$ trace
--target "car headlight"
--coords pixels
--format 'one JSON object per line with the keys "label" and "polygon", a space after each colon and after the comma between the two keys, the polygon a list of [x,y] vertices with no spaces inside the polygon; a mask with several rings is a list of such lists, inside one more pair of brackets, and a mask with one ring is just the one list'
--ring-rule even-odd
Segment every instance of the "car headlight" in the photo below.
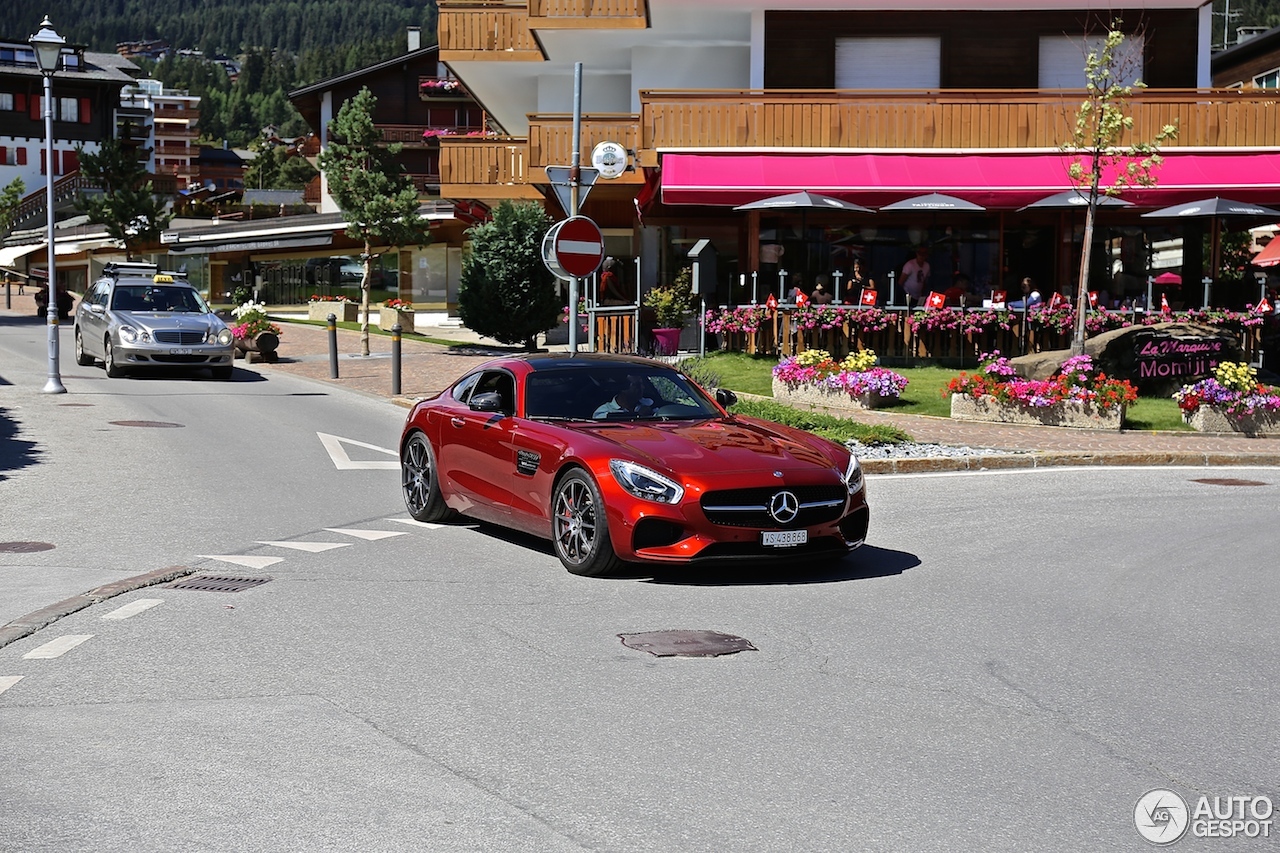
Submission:
{"label": "car headlight", "polygon": [[684,490],[680,485],[650,469],[629,461],[612,458],[609,463],[611,472],[619,485],[632,495],[642,499],[669,504],[676,504],[682,499]]}
{"label": "car headlight", "polygon": [[150,335],[148,331],[144,329],[138,329],[129,325],[121,325],[118,331],[120,338],[127,343],[150,342]]}
{"label": "car headlight", "polygon": [[208,342],[217,344],[221,346],[230,346],[233,340],[233,334],[229,328],[223,327],[222,329],[215,331],[211,329],[208,336]]}
{"label": "car headlight", "polygon": [[863,489],[865,484],[862,470],[858,458],[851,454],[849,464],[844,476],[847,488],[850,494],[854,494]]}

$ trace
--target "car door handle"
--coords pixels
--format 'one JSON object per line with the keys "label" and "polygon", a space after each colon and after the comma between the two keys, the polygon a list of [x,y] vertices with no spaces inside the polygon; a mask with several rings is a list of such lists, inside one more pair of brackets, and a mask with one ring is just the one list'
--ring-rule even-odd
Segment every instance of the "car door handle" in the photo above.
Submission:
{"label": "car door handle", "polygon": [[452,425],[456,428],[462,428],[466,422],[464,418],[458,417],[452,417],[450,421]]}

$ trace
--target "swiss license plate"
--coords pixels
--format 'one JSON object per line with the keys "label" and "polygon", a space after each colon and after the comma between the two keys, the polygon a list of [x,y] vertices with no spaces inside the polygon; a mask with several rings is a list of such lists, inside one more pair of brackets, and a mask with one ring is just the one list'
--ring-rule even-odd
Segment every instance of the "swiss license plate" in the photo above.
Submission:
{"label": "swiss license plate", "polygon": [[805,544],[807,540],[807,530],[794,530],[790,531],[762,531],[762,545],[773,547],[790,547]]}
{"label": "swiss license plate", "polygon": [[191,348],[171,348],[169,352],[172,355],[190,355],[194,352]]}

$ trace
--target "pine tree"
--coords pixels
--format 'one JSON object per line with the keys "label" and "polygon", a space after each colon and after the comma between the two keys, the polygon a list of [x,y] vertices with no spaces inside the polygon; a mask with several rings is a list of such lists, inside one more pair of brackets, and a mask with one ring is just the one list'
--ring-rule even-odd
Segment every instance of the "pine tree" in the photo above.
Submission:
{"label": "pine tree", "polygon": [[411,179],[402,172],[396,158],[402,146],[398,144],[383,145],[381,133],[372,120],[377,100],[367,88],[362,88],[358,94],[344,103],[329,127],[330,143],[319,155],[319,164],[328,181],[329,191],[348,221],[346,234],[364,243],[363,261],[361,342],[363,355],[369,355],[368,313],[375,243],[392,246],[424,245],[430,241],[429,223],[418,216],[419,200]]}
{"label": "pine tree", "polygon": [[134,148],[114,139],[103,142],[97,152],[90,152],[81,147],[77,149],[81,175],[101,190],[101,194],[81,194],[76,201],[76,208],[87,215],[90,221],[105,226],[108,235],[123,246],[128,259],[133,260],[141,243],[158,242],[161,233],[168,225],[172,218],[155,194],[146,169],[136,156]]}

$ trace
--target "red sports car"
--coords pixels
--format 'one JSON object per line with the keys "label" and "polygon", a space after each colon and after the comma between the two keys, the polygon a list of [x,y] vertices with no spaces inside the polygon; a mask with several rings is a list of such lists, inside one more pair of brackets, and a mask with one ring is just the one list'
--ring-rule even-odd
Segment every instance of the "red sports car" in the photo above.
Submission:
{"label": "red sports car", "polygon": [[625,562],[685,564],[697,561],[842,556],[864,543],[870,517],[859,462],[845,447],[801,430],[725,412],[737,397],[722,389],[712,397],[671,365],[641,358],[592,354],[534,354],[498,359],[479,366],[436,397],[418,402],[408,414],[400,445],[403,493],[410,514],[419,521],[438,522],[456,513],[550,539],[561,562],[572,573],[593,576],[609,573]]}

